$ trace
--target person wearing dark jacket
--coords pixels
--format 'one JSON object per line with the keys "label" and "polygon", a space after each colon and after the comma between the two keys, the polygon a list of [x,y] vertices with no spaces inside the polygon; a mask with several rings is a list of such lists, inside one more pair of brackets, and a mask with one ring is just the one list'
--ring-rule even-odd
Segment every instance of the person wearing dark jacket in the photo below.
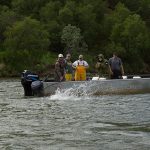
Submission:
{"label": "person wearing dark jacket", "polygon": [[111,79],[121,79],[124,74],[124,70],[123,66],[122,61],[117,55],[116,53],[113,53],[113,57],[109,59],[108,64],[109,65],[110,75]]}
{"label": "person wearing dark jacket", "polygon": [[96,63],[95,67],[100,78],[101,77],[107,77],[108,75],[108,61],[105,59],[103,54],[99,54],[98,57],[97,63]]}
{"label": "person wearing dark jacket", "polygon": [[55,75],[54,73],[55,81],[58,82],[65,81],[65,62],[64,58],[62,54],[59,54],[58,57],[58,59],[55,64]]}

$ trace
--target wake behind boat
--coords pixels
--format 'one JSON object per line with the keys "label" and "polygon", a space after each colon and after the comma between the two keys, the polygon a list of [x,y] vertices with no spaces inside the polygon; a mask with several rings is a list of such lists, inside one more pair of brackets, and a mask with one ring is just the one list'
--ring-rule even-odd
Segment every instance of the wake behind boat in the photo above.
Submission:
{"label": "wake behind boat", "polygon": [[96,95],[115,94],[129,94],[146,93],[150,93],[150,78],[145,76],[145,77],[136,76],[128,77],[130,76],[123,78],[125,79],[117,79],[113,80],[109,79],[101,78],[96,77],[90,80],[86,81],[69,81],[59,82],[39,80],[39,79],[38,75],[34,74],[29,71],[25,71],[22,73],[21,82],[22,83],[24,90],[24,95],[27,96],[46,96],[50,95],[55,94],[58,89],[61,92],[68,90],[73,94],[80,95],[78,96],[85,94],[92,95]]}

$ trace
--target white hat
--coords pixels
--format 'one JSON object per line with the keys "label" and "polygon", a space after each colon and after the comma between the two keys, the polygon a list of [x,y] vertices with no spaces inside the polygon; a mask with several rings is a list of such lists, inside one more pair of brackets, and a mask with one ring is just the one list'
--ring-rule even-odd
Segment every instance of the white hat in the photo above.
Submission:
{"label": "white hat", "polygon": [[58,56],[59,58],[63,57],[63,54],[59,54]]}
{"label": "white hat", "polygon": [[83,55],[79,55],[79,59],[84,57],[83,56]]}

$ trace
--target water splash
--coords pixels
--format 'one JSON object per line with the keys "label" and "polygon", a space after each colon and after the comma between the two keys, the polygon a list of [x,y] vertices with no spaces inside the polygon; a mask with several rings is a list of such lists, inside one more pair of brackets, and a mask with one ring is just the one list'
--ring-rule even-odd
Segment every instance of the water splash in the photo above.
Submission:
{"label": "water splash", "polygon": [[93,92],[90,90],[88,85],[86,84],[88,83],[83,83],[85,84],[75,85],[73,87],[65,89],[62,89],[58,88],[55,93],[54,95],[50,96],[50,99],[53,100],[73,100],[71,99],[75,100],[79,100],[84,98],[88,99],[89,98],[93,95]]}

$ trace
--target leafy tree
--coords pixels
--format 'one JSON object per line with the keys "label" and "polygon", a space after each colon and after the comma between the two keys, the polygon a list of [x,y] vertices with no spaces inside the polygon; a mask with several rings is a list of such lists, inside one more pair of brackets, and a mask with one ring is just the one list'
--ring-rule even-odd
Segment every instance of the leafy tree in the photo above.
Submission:
{"label": "leafy tree", "polygon": [[149,17],[150,11],[150,1],[148,0],[141,0],[140,3],[139,13],[141,16],[146,22],[149,27],[150,27],[150,15]]}
{"label": "leafy tree", "polygon": [[116,24],[113,29],[112,32],[111,38],[114,42],[118,42],[122,44],[123,48],[124,46],[127,51],[128,51],[130,55],[133,54],[132,59],[135,55],[141,54],[139,50],[139,53],[138,50],[143,49],[144,49],[145,45],[145,42],[147,38],[147,31],[146,27],[144,23],[141,19],[139,15],[131,15],[121,24]]}
{"label": "leafy tree", "polygon": [[[3,58],[2,58],[5,65],[4,71],[5,70],[7,70],[8,73],[5,73],[9,76],[11,76],[13,74],[17,75],[19,71],[20,72],[23,71],[25,69],[34,69],[35,65],[34,66],[32,62],[33,60],[33,59],[30,53],[28,53],[30,52],[25,50],[19,51],[6,50],[4,54],[3,53]],[[9,73],[10,75],[7,74]]]}
{"label": "leafy tree", "polygon": [[46,4],[46,5],[41,8],[40,13],[40,17],[41,21],[46,23],[50,21],[57,21],[58,17],[59,11],[62,5],[59,1],[50,1],[50,2]]}
{"label": "leafy tree", "polygon": [[11,5],[11,1],[13,0],[1,0],[0,3],[0,5],[4,5],[10,7]]}
{"label": "leafy tree", "polygon": [[[108,13],[107,4],[106,6],[106,1],[98,0],[99,1],[84,0],[84,5],[82,7],[83,13],[87,14],[87,19],[83,20],[82,19],[81,23],[84,21],[86,26],[80,25],[80,27],[82,31],[86,41],[88,44],[90,50],[91,50],[90,52],[94,54],[99,53],[104,45],[106,40],[105,35],[105,31],[103,30],[104,26],[103,27],[104,16]],[[78,11],[79,13],[79,19],[80,17],[80,11]],[[87,10],[84,8],[86,8],[87,5]],[[88,11],[88,7],[89,9],[89,11]],[[80,20],[79,21],[80,23]]]}
{"label": "leafy tree", "polygon": [[58,1],[50,1],[50,2],[45,5],[45,6],[41,8],[40,13],[40,19],[43,24],[44,24],[44,28],[46,29],[49,34],[49,38],[51,42],[51,44],[49,48],[49,51],[60,52],[60,50],[62,50],[61,44],[60,42],[60,38],[61,34],[62,26],[59,22],[59,10],[61,9],[62,5],[62,3]]}
{"label": "leafy tree", "polygon": [[41,8],[42,7],[49,1],[45,0],[12,0],[12,7],[14,11],[23,16],[31,16],[37,18],[39,18],[39,11]]}
{"label": "leafy tree", "polygon": [[107,14],[107,2],[102,0],[97,0],[93,1],[89,0],[84,0],[83,6],[84,5],[88,5],[89,3],[92,7],[93,5],[93,13],[95,13],[96,17],[96,21],[100,23],[103,21],[104,15],[106,12]]}
{"label": "leafy tree", "polygon": [[[111,14],[112,15],[107,16],[107,20],[105,20],[108,26],[105,26],[106,29],[110,29],[108,33],[109,37],[108,43],[105,50],[107,53],[107,55],[109,55],[113,53],[115,51],[119,53],[125,62],[126,62],[130,63],[130,67],[126,69],[129,69],[131,71],[139,71],[138,69],[143,67],[145,60],[145,52],[148,56],[148,47],[149,35],[148,30],[144,22],[139,15],[135,14],[132,14],[123,4],[119,3],[116,7],[115,11]],[[138,63],[137,61],[138,59]]]}
{"label": "leafy tree", "polygon": [[[13,26],[8,28],[5,34],[6,37],[5,44],[6,49],[10,50],[15,55],[12,57],[17,57],[16,53],[17,54],[20,55],[20,52],[24,53],[29,54],[28,57],[25,58],[27,62],[30,62],[30,64],[35,65],[36,65],[36,63],[40,62],[40,59],[44,51],[48,49],[49,43],[48,35],[47,31],[45,31],[39,21],[27,17],[22,21],[16,22]],[[15,61],[14,63],[18,63],[18,62]],[[24,63],[24,62],[20,62],[20,63]],[[26,64],[22,64],[24,65]]]}
{"label": "leafy tree", "polygon": [[117,5],[120,0],[107,0],[108,6],[109,8],[114,9],[116,5]]}
{"label": "leafy tree", "polygon": [[12,27],[8,28],[8,29],[5,34],[6,35],[6,39],[5,44],[8,49],[17,50],[25,50],[25,49],[30,51],[34,50],[39,51],[47,49],[47,48],[49,44],[48,35],[47,31],[45,31],[39,21],[38,21],[34,19],[30,19],[32,18],[28,17],[23,20],[24,21],[19,21],[15,23]]}
{"label": "leafy tree", "polygon": [[62,49],[60,41],[61,36],[61,32],[62,28],[61,26],[57,21],[53,20],[51,21],[50,21],[44,25],[44,27],[47,31],[49,34],[49,38],[51,42],[50,46],[49,47],[49,51],[57,52],[58,53],[62,52]]}
{"label": "leafy tree", "polygon": [[63,23],[63,27],[69,24],[71,24],[75,25],[77,20],[77,8],[78,6],[76,2],[74,1],[66,1],[66,5],[65,3],[64,7],[62,7],[59,11],[59,20],[62,25]]}
{"label": "leafy tree", "polygon": [[123,3],[124,3],[127,8],[131,11],[140,15],[141,15],[141,16],[148,24],[149,26],[150,24],[149,18],[150,10],[150,1],[148,0],[131,0],[133,1],[129,0],[125,0],[127,1],[121,0],[119,1]]}
{"label": "leafy tree", "polygon": [[2,47],[4,40],[4,35],[3,35],[7,27],[13,26],[12,25],[17,19],[17,15],[14,13],[16,12],[14,12],[7,7],[6,6],[2,6],[4,7],[1,7],[0,16],[0,43],[1,47]]}
{"label": "leafy tree", "polygon": [[72,10],[66,7],[65,7],[59,11],[59,18],[64,25],[71,23],[73,23],[73,14]]}
{"label": "leafy tree", "polygon": [[125,63],[125,71],[126,67],[130,71],[138,71],[138,68],[148,66],[146,70],[150,70],[150,57],[149,53],[150,45],[150,21],[149,17],[150,11],[150,0],[93,0],[95,1],[87,0],[0,0],[0,61],[5,67],[5,71],[10,72],[13,70],[20,70],[24,67],[33,67],[37,64],[42,67],[54,58],[53,53],[56,55],[63,52],[71,51],[74,57],[78,53],[86,53],[88,59],[102,52],[106,57],[110,57],[113,51],[117,51],[120,55]]}
{"label": "leafy tree", "polygon": [[123,27],[122,24],[129,15],[131,15],[131,12],[126,8],[124,4],[120,3],[119,2],[117,6],[116,4],[115,10],[110,14],[105,15],[104,21],[103,24],[103,32],[104,38],[106,41],[103,49],[104,49],[105,54],[108,56],[112,55],[112,53],[118,49],[119,54],[120,53],[124,51],[124,48],[120,48],[121,46],[120,44],[116,44],[116,49],[115,47],[115,43],[118,43],[114,41],[116,40],[114,37],[113,39],[111,38],[113,30],[115,29],[115,32],[118,33],[116,36],[117,39],[119,39],[123,38],[119,35]]}
{"label": "leafy tree", "polygon": [[81,33],[80,29],[75,26],[73,26],[69,24],[70,25],[68,25],[63,29],[61,38],[62,42],[63,43],[64,43],[66,47],[65,48],[66,52],[69,53],[73,53],[80,52],[80,53],[86,50],[87,50],[87,46],[83,39],[83,36],[82,38],[80,31]]}
{"label": "leafy tree", "polygon": [[[141,19],[139,15],[130,15],[125,21],[120,24],[116,24],[113,28],[111,36],[111,40],[116,44],[118,44],[118,43],[124,48],[126,52],[124,56],[128,62],[132,62],[132,66],[133,64],[135,69],[142,68],[143,62],[144,62],[143,57],[143,51],[145,52],[146,48],[147,50],[146,43],[146,42],[148,39],[147,29],[144,23]],[[137,62],[138,59],[138,64]],[[123,52],[122,54],[124,54]]]}
{"label": "leafy tree", "polygon": [[90,50],[93,46],[93,44],[94,46],[96,41],[97,43],[97,39],[98,33],[97,31],[99,31],[99,26],[96,21],[96,15],[93,11],[93,9],[94,9],[92,5],[88,4],[87,5],[81,6],[78,8],[78,16],[79,20],[78,18],[79,22],[78,20],[79,27],[81,30],[85,39],[86,43],[88,43],[89,48]]}
{"label": "leafy tree", "polygon": [[125,4],[126,7],[132,11],[136,12],[135,13],[139,11],[139,7],[141,3],[141,0],[131,0],[133,1],[127,0],[125,1],[123,0],[120,1]]}

